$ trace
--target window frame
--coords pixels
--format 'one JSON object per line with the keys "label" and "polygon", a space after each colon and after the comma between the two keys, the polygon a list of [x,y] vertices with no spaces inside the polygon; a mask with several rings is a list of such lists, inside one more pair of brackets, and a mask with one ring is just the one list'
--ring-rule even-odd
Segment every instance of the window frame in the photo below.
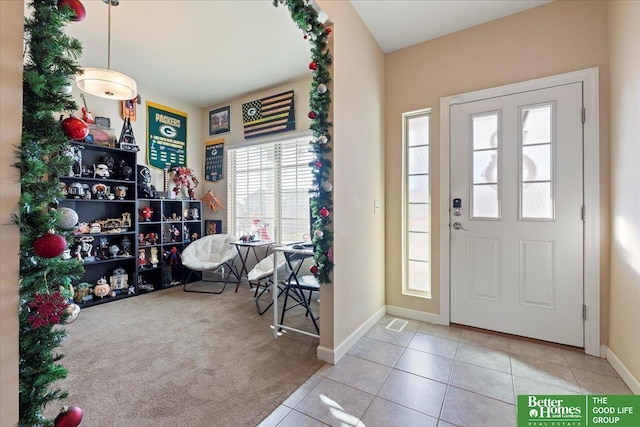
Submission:
{"label": "window frame", "polygon": [[[432,155],[430,140],[431,118],[431,108],[422,109],[408,112],[402,114],[402,222],[401,228],[402,244],[402,294],[408,296],[431,299],[432,295],[432,229],[432,190],[431,169]],[[428,178],[427,199],[428,210],[427,214],[428,220],[428,231],[424,232],[429,236],[428,260],[424,261],[420,260],[411,260],[409,256],[409,242],[410,238],[409,209],[412,203],[410,199],[409,188],[409,179],[411,175],[409,172],[409,125],[410,120],[424,117],[428,117],[429,121],[427,132],[427,144],[421,144],[413,147],[428,146],[428,157],[427,174]],[[419,289],[410,286],[411,284],[409,263],[412,261],[424,262],[428,263],[428,277],[427,290]]]}
{"label": "window frame", "polygon": [[[313,186],[312,168],[309,164],[313,158],[310,143],[312,139],[311,133],[306,132],[300,134],[283,137],[265,139],[247,144],[241,144],[235,145],[227,150],[228,156],[225,169],[228,177],[227,190],[228,207],[227,214],[228,233],[237,237],[244,232],[238,224],[242,222],[238,220],[237,186],[236,175],[238,171],[237,165],[234,160],[239,150],[249,150],[253,148],[259,148],[267,151],[273,160],[273,167],[267,168],[273,179],[273,195],[274,199],[273,212],[272,226],[269,230],[272,241],[279,244],[284,243],[282,239],[283,232],[282,227],[282,212],[283,186],[282,173],[283,169],[291,169],[291,164],[283,168],[282,155],[283,146],[289,144],[293,148],[296,144],[300,147],[308,147],[308,158],[298,165],[299,169],[303,164],[309,168],[309,187],[305,189],[308,199],[312,198],[309,191]],[[309,212],[306,208],[304,213],[297,219],[307,219],[306,231],[311,229]],[[246,170],[240,170],[243,172],[260,170],[249,166]],[[302,241],[302,237],[295,241]]]}

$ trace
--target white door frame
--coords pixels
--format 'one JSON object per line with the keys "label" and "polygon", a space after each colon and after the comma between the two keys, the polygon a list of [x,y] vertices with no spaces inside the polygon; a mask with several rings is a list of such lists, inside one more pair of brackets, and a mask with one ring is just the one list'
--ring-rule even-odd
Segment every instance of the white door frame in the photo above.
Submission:
{"label": "white door frame", "polygon": [[584,125],[584,196],[585,212],[584,235],[584,303],[586,307],[586,319],[584,323],[584,335],[585,354],[600,357],[600,265],[599,166],[599,69],[596,67],[573,72],[440,98],[440,265],[440,323],[447,326],[450,322],[450,229],[449,225],[450,183],[450,106],[460,103],[469,102],[555,86],[579,82],[583,82],[584,107],[586,111],[586,121]]}

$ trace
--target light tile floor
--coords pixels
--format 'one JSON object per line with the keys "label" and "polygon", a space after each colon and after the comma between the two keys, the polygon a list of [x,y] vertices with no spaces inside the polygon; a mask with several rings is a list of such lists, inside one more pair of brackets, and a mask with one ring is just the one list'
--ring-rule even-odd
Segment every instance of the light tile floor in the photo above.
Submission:
{"label": "light tile floor", "polygon": [[[518,394],[633,394],[606,360],[584,355],[576,350],[453,326],[449,327],[409,319],[401,332],[386,328],[397,317],[386,315],[335,366],[326,364],[258,426],[261,427],[314,427],[318,426],[361,427],[486,427],[516,427],[516,399]],[[392,326],[401,326],[404,322],[395,321]]]}

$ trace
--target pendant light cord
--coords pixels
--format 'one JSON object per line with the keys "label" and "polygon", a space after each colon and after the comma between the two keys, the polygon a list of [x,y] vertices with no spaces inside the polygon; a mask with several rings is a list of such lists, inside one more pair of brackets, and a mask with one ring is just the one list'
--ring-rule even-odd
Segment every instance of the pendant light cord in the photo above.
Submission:
{"label": "pendant light cord", "polygon": [[109,0],[108,3],[108,62],[107,69],[110,70],[110,60],[111,40],[111,9],[112,3],[111,5],[111,0]]}

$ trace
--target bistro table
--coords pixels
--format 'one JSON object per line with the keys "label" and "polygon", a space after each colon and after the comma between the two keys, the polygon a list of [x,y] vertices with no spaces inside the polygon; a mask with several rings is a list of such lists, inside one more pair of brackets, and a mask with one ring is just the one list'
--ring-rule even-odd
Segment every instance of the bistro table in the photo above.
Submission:
{"label": "bistro table", "polygon": [[[241,268],[238,277],[238,284],[240,283],[243,277],[247,277],[248,274],[247,261],[252,250],[257,262],[267,256],[269,249],[273,244],[273,241],[259,240],[257,241],[240,241],[232,242],[231,244],[235,245],[241,262]],[[257,249],[262,247],[266,248],[263,256],[261,258],[258,254]]]}
{"label": "bistro table", "polygon": [[[313,246],[302,244],[292,244],[294,245],[273,246],[274,265],[278,265],[278,256],[284,256],[287,266],[287,277],[286,281],[290,284],[295,284],[299,286],[309,278],[315,282],[315,278],[308,276],[299,277],[298,275],[302,261],[307,258],[310,258],[314,256]],[[281,330],[288,330],[319,338],[319,328],[317,323],[317,319],[313,317],[307,304],[303,297],[301,302],[307,310],[307,314],[311,316],[315,328],[318,333],[314,334],[306,331],[283,325],[278,318],[278,297],[281,293],[274,290],[272,293],[274,313],[273,335],[276,339],[281,333]],[[279,282],[277,267],[274,271],[273,283],[278,284]]]}

